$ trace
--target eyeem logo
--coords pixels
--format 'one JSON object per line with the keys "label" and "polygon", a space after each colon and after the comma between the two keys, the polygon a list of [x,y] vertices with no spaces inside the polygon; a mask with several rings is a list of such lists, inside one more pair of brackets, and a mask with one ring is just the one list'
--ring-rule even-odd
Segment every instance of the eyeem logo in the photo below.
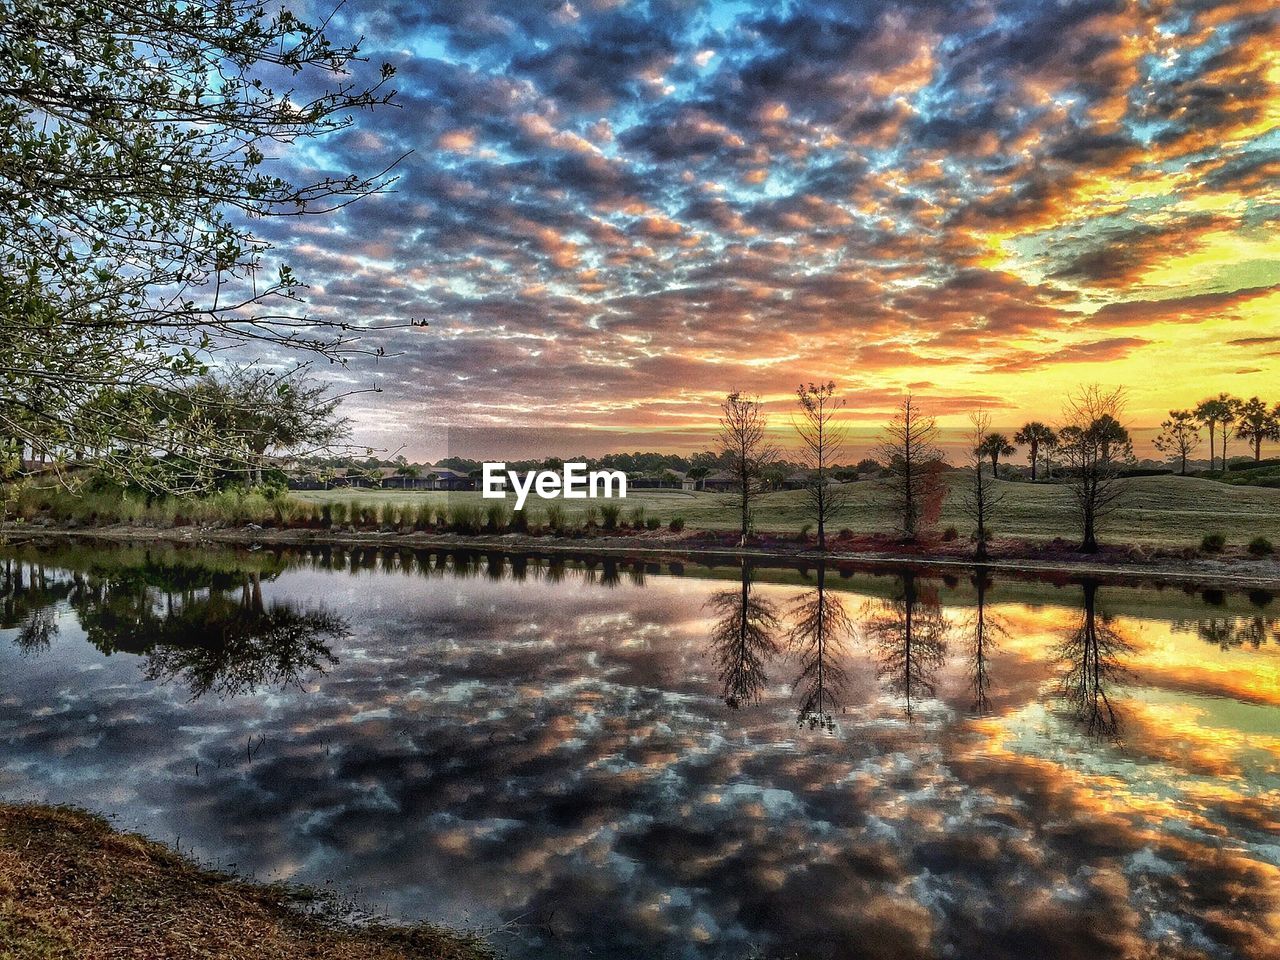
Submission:
{"label": "eyeem logo", "polygon": [[587,464],[579,462],[564,463],[561,474],[551,470],[529,471],[522,476],[519,471],[507,471],[505,462],[484,462],[482,470],[482,497],[489,499],[505,499],[508,480],[516,495],[515,511],[522,510],[531,490],[543,498],[585,499],[590,498],[625,498],[627,481],[625,473],[618,471],[587,471]]}

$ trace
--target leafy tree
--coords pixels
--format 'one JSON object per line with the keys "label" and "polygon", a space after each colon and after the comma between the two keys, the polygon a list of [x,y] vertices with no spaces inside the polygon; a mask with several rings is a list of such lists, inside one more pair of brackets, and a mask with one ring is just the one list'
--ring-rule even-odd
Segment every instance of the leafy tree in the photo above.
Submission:
{"label": "leafy tree", "polygon": [[[215,356],[235,347],[252,347],[262,354],[299,354],[339,361],[361,350],[352,324],[301,314],[303,284],[287,265],[267,263],[272,245],[251,228],[259,218],[323,214],[389,185],[388,171],[292,180],[278,155],[290,145],[349,127],[354,112],[389,102],[392,67],[365,71],[356,44],[341,44],[285,7],[248,0],[4,0],[0,31],[0,341],[6,344],[6,375],[0,398],[0,432],[50,460],[80,459],[108,450],[135,450],[148,459],[178,456],[213,464],[234,454],[213,430],[170,434],[173,409],[139,419],[132,404],[142,397],[172,399],[190,390]],[[143,471],[136,479],[163,486],[164,476]]]}
{"label": "leafy tree", "polygon": [[914,397],[908,395],[902,402],[899,410],[885,427],[879,449],[879,459],[887,465],[887,475],[884,481],[889,497],[890,508],[897,520],[901,534],[908,541],[916,539],[930,506],[942,493],[940,473],[941,455],[936,445],[937,437],[936,421],[922,412]]}
{"label": "leafy tree", "polygon": [[1280,440],[1280,404],[1272,411],[1256,395],[1240,405],[1238,409],[1239,424],[1237,428],[1237,436],[1253,444],[1255,461],[1261,461],[1261,446],[1263,442]]}
{"label": "leafy tree", "polygon": [[1122,469],[1133,461],[1132,445],[1127,430],[1120,421],[1124,408],[1123,390],[1106,391],[1094,385],[1082,388],[1067,400],[1064,425],[1058,430],[1059,448],[1068,469],[1068,484],[1074,499],[1081,528],[1081,550],[1095,553],[1098,548],[1097,532],[1106,517],[1118,506],[1124,491],[1120,477]]}
{"label": "leafy tree", "polygon": [[847,499],[847,488],[831,483],[845,439],[845,431],[835,420],[835,415],[844,405],[844,400],[836,398],[836,384],[830,381],[824,384],[801,385],[796,391],[801,414],[793,424],[801,440],[801,460],[811,474],[804,488],[816,524],[819,550],[826,549],[825,532],[826,525],[840,505]]}
{"label": "leafy tree", "polygon": [[1001,456],[1010,456],[1015,452],[1015,448],[1009,442],[1007,437],[998,433],[989,433],[980,440],[979,449],[983,455],[990,458],[992,463],[992,476],[998,478],[998,464]]}
{"label": "leafy tree", "polygon": [[1180,474],[1186,476],[1189,457],[1201,443],[1196,414],[1188,410],[1170,410],[1168,419],[1161,422],[1161,431],[1153,442],[1156,449],[1162,453],[1176,456],[1180,462]]}
{"label": "leafy tree", "polygon": [[1056,433],[1047,425],[1038,421],[1032,421],[1025,424],[1015,433],[1014,442],[1029,447],[1029,461],[1031,468],[1031,478],[1034,482],[1037,478],[1037,461],[1042,445],[1048,450],[1056,440]]}
{"label": "leafy tree", "polygon": [[735,390],[722,403],[719,425],[719,440],[729,454],[731,473],[734,479],[735,494],[740,507],[741,533],[741,545],[745,545],[751,532],[752,505],[762,492],[762,473],[765,467],[777,457],[777,451],[766,440],[767,419],[758,398],[750,398]]}

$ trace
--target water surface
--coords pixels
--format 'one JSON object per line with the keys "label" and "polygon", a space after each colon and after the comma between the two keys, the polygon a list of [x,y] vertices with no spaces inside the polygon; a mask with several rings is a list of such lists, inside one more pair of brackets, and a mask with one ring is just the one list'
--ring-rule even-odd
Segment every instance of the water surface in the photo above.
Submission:
{"label": "water surface", "polygon": [[258,877],[328,884],[392,915],[488,929],[509,956],[539,958],[1277,957],[1280,953],[1280,607],[1269,595],[1138,589],[1095,582],[1050,584],[972,577],[943,581],[905,574],[655,566],[367,551],[284,555],[82,547],[11,550],[0,562],[0,795],[86,805],[153,836]]}

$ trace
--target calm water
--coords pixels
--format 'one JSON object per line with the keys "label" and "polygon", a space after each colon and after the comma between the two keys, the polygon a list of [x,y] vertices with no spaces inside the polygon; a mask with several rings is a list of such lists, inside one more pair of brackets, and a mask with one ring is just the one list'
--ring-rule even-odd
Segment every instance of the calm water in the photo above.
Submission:
{"label": "calm water", "polygon": [[381,553],[285,555],[72,548],[11,552],[0,563],[0,795],[87,805],[151,835],[253,875],[333,885],[392,915],[484,928],[510,956],[573,958],[1280,957],[1280,603],[1263,594],[1221,595],[1073,583],[1056,585],[850,573],[655,567]]}

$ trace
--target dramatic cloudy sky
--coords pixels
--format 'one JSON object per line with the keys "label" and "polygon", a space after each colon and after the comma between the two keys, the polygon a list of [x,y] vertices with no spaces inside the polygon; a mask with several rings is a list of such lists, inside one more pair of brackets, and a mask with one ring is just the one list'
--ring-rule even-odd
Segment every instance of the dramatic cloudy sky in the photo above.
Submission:
{"label": "dramatic cloudy sky", "polygon": [[316,311],[366,322],[428,317],[431,328],[380,335],[392,358],[353,367],[351,383],[385,391],[352,404],[364,439],[424,454],[440,427],[480,423],[650,432],[656,447],[708,424],[719,396],[734,386],[758,392],[780,413],[800,380],[834,377],[849,395],[852,422],[869,427],[909,388],[953,424],[978,402],[994,408],[998,425],[1057,414],[1062,390],[1083,380],[1130,386],[1134,419],[1147,423],[1210,392],[1274,393],[1280,355],[1280,15],[1273,0],[1043,0],[744,3],[698,0],[352,1],[335,20],[338,31],[363,33],[371,61],[396,64],[399,107],[361,117],[353,129],[299,155],[316,170],[369,169],[408,150],[395,191],[324,220],[282,221],[265,227],[312,284]]}

